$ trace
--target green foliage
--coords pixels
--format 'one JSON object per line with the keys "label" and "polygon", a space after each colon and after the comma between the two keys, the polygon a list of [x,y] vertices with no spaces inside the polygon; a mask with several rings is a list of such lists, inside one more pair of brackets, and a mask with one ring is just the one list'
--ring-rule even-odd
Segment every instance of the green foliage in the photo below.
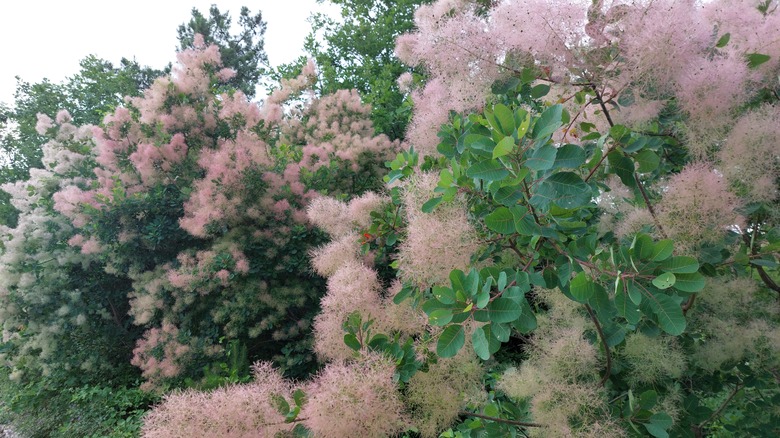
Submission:
{"label": "green foliage", "polygon": [[[333,92],[339,89],[357,89],[364,101],[372,106],[372,119],[377,133],[384,133],[392,139],[402,139],[411,114],[411,106],[397,84],[398,77],[409,69],[399,62],[394,55],[395,38],[413,29],[413,14],[416,7],[432,0],[328,0],[341,8],[341,17],[336,20],[321,14],[315,14],[311,17],[312,33],[307,37],[304,48],[315,61],[320,71],[320,92],[324,94]],[[292,65],[281,67],[282,73],[288,76],[295,75],[306,61],[302,58]]]}
{"label": "green foliage", "polygon": [[219,45],[223,66],[234,69],[236,76],[229,80],[226,85],[230,88],[241,90],[246,96],[253,97],[261,74],[261,67],[266,67],[268,62],[264,47],[264,36],[267,24],[262,20],[262,14],[259,10],[256,15],[252,15],[247,7],[243,6],[240,12],[238,22],[241,31],[236,35],[231,35],[231,18],[228,12],[222,13],[214,3],[210,8],[208,17],[204,16],[197,8],[193,8],[191,13],[192,17],[188,23],[180,25],[177,30],[181,50],[193,47],[195,34],[201,34],[206,44],[214,44]]}
{"label": "green foliage", "polygon": [[155,396],[137,389],[137,382],[106,381],[99,384],[84,386],[76,386],[66,382],[49,379],[42,379],[24,384],[20,384],[9,381],[3,372],[0,376],[0,423],[13,424],[14,430],[22,436],[33,438],[127,438],[139,436],[144,413],[159,399]]}

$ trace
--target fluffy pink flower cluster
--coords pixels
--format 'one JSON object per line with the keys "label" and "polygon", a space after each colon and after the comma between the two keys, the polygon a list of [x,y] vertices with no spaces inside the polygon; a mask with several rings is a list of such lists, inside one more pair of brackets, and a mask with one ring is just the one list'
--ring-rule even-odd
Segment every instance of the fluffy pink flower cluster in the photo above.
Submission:
{"label": "fluffy pink flower cluster", "polygon": [[[780,13],[761,14],[751,1],[716,1],[703,4],[694,0],[621,1],[541,0],[496,2],[486,15],[477,15],[474,5],[464,1],[440,0],[419,8],[415,16],[416,32],[399,36],[396,47],[397,56],[408,65],[424,67],[431,78],[425,86],[412,93],[416,110],[407,135],[409,141],[423,154],[433,154],[438,141],[436,134],[450,111],[465,112],[479,109],[492,82],[508,75],[516,75],[523,67],[534,66],[543,80],[565,86],[575,82],[593,84],[604,98],[610,100],[631,93],[636,103],[614,112],[614,118],[624,122],[643,121],[655,116],[668,100],[676,97],[680,109],[688,116],[686,123],[691,151],[699,157],[706,156],[728,128],[735,111],[758,88],[751,83],[774,81],[780,60],[780,48],[771,35],[780,34]],[[745,55],[751,53],[768,54],[771,60],[754,70],[748,70]],[[717,29],[717,38],[730,33],[730,41],[725,47],[717,48],[712,29]],[[562,100],[574,105],[567,97],[582,88],[572,85],[562,90]],[[572,108],[573,115],[587,108]]]}
{"label": "fluffy pink flower cluster", "polygon": [[191,346],[179,341],[179,329],[171,323],[166,322],[159,328],[153,328],[146,331],[143,338],[138,341],[133,352],[132,364],[142,369],[142,374],[146,380],[142,385],[142,389],[149,390],[154,388],[158,383],[164,379],[177,376],[182,370],[182,366],[187,363],[190,356]]}
{"label": "fluffy pink flower cluster", "polygon": [[682,251],[695,249],[697,245],[720,238],[718,231],[725,232],[727,229],[743,225],[743,218],[736,212],[740,202],[737,197],[729,191],[725,179],[720,172],[704,163],[692,163],[685,167],[681,172],[670,179],[659,208],[659,219],[668,235],[675,240],[675,246],[681,248]]}
{"label": "fluffy pink flower cluster", "polygon": [[308,401],[300,415],[306,419],[305,424],[317,437],[328,438],[357,437],[376,437],[391,436],[403,430],[406,423],[403,413],[404,406],[393,378],[395,366],[392,360],[380,355],[367,355],[354,362],[346,363],[330,363],[307,387]]}
{"label": "fluffy pink flower cluster", "polygon": [[142,433],[145,438],[186,438],[202,436],[229,438],[248,438],[276,436],[290,429],[290,425],[284,422],[284,416],[279,413],[273,401],[275,397],[282,397],[288,401],[292,400],[291,384],[283,379],[280,373],[268,363],[258,363],[253,366],[254,382],[248,384],[219,388],[209,392],[201,392],[193,390],[168,394],[163,401],[145,416]]}

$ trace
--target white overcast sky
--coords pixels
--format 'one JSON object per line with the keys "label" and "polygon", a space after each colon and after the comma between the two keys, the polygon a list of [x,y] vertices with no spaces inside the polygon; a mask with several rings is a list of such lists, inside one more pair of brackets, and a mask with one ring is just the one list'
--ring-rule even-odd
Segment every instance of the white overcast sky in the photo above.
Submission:
{"label": "white overcast sky", "polygon": [[266,22],[265,47],[270,62],[273,66],[290,61],[301,55],[304,37],[309,33],[310,26],[306,20],[313,11],[325,11],[337,18],[339,10],[330,4],[320,5],[313,0],[107,0],[7,0],[0,2],[0,46],[3,50],[0,65],[0,102],[11,103],[17,76],[28,82],[37,82],[45,77],[56,83],[78,72],[80,60],[91,54],[116,63],[123,57],[134,58],[142,65],[160,68],[175,59],[176,30],[179,25],[189,20],[191,8],[196,7],[207,17],[210,4],[216,4],[222,13],[229,10],[235,24],[241,7],[246,5],[252,12],[261,11]]}

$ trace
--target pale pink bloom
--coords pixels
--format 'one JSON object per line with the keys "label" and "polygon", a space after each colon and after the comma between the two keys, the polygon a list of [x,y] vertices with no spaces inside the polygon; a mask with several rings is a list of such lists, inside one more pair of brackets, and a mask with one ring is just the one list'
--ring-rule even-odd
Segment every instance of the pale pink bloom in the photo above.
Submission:
{"label": "pale pink bloom", "polygon": [[729,191],[724,177],[717,171],[705,163],[693,163],[688,165],[678,174],[669,179],[667,189],[658,207],[660,220],[667,234],[683,252],[695,249],[702,244],[719,240],[727,229],[742,225],[743,219],[736,209],[740,206],[739,199]]}
{"label": "pale pink bloom", "polygon": [[217,78],[218,76],[219,80],[223,82],[227,82],[228,81],[236,76],[236,71],[230,68],[222,68],[224,69],[220,69],[217,73]]}
{"label": "pale pink bloom", "polygon": [[395,365],[383,356],[372,355],[362,358],[356,362],[346,364],[330,363],[307,387],[308,400],[301,413],[301,417],[306,418],[305,424],[318,437],[327,438],[392,436],[404,429],[406,422],[403,413],[403,405],[397,387],[393,380]]}
{"label": "pale pink bloom", "polygon": [[72,121],[72,117],[68,111],[63,109],[59,111],[56,115],[56,123],[60,124],[61,125],[66,123],[70,123]]}
{"label": "pale pink bloom", "polygon": [[752,201],[770,202],[778,198],[780,191],[776,185],[776,180],[780,175],[780,109],[775,106],[768,105],[745,114],[739,119],[729,135],[719,155],[724,174],[734,191]]}
{"label": "pale pink bloom", "polygon": [[408,72],[403,72],[397,80],[397,84],[401,92],[406,93],[411,92],[414,82],[412,74]]}
{"label": "pale pink bloom", "polygon": [[81,249],[81,253],[86,255],[91,254],[99,253],[102,249],[101,245],[96,238],[93,237],[83,243]]}
{"label": "pale pink bloom", "polygon": [[271,437],[289,430],[289,424],[285,423],[284,417],[276,408],[274,397],[281,397],[292,404],[292,391],[291,384],[283,379],[280,373],[268,363],[257,363],[253,368],[254,379],[252,383],[222,387],[209,392],[190,390],[168,394],[160,404],[156,406],[145,416],[142,431],[143,436],[149,438],[178,438],[204,436],[228,438],[242,438]]}
{"label": "pale pink bloom", "polygon": [[54,127],[54,123],[51,118],[47,115],[40,113],[37,114],[36,132],[41,135],[45,135],[50,128]]}

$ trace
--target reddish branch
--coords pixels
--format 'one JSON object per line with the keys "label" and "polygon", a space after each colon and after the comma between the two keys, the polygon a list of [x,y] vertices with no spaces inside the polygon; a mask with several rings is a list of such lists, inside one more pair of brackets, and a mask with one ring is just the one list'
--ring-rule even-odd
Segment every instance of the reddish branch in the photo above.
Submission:
{"label": "reddish branch", "polygon": [[544,425],[536,423],[518,421],[489,416],[481,414],[474,413],[466,411],[460,411],[459,414],[463,416],[468,416],[480,418],[498,422],[520,426],[525,427],[544,427]]}
{"label": "reddish branch", "polygon": [[612,363],[610,350],[604,333],[595,313],[589,304],[584,305],[588,312],[590,317],[593,322],[599,336],[603,344],[605,353],[606,363],[606,369],[604,374],[600,382],[599,381],[599,386],[603,386],[609,378],[611,374],[611,369]]}

